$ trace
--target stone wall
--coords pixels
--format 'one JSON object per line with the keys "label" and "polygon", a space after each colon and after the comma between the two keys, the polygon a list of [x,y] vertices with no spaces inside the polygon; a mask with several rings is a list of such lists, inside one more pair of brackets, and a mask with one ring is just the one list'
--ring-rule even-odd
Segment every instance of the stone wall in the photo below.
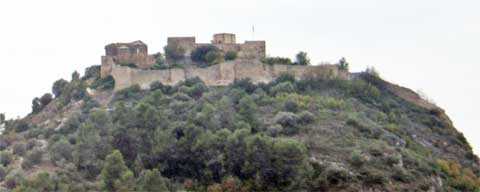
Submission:
{"label": "stone wall", "polygon": [[[126,67],[113,64],[109,73],[115,80],[115,91],[117,91],[137,84],[144,88],[148,88],[152,82],[158,81],[167,85],[172,85],[190,78],[198,77],[204,81],[208,86],[225,86],[237,80],[250,78],[255,83],[266,82],[270,82],[282,74],[287,73],[291,74],[300,79],[310,76],[324,78],[332,78],[349,79],[348,72],[338,70],[337,66],[333,65],[305,66],[279,65],[269,65],[261,63],[257,61],[251,61],[247,62],[240,60],[230,62],[226,62],[206,68],[198,68],[191,66],[184,69],[179,68],[164,70],[145,70]],[[102,65],[102,73],[105,72]]]}

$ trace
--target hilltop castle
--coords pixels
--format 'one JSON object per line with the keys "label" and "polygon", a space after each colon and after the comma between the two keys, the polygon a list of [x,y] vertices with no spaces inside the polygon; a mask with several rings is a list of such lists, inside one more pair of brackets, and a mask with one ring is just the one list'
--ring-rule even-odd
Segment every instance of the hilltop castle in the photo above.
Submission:
{"label": "hilltop castle", "polygon": [[[129,43],[116,43],[110,44],[105,47],[106,55],[102,56],[101,77],[103,78],[111,76],[115,79],[115,90],[119,90],[137,84],[146,89],[152,82],[157,81],[172,85],[189,78],[200,77],[207,85],[216,86],[228,85],[236,80],[248,78],[255,82],[268,82],[274,79],[283,73],[289,73],[294,75],[298,78],[302,78],[306,76],[316,76],[326,78],[348,78],[347,72],[339,70],[336,65],[303,66],[274,64],[272,65],[264,64],[260,61],[266,57],[266,41],[246,41],[242,44],[237,44],[235,34],[226,33],[214,34],[211,43],[197,43],[195,37],[169,37],[167,41],[167,47],[173,47],[181,51],[182,56],[180,61],[172,61],[167,58],[166,62],[172,64],[181,64],[182,68],[173,68],[161,70],[154,70],[150,69],[157,63],[156,55],[152,55],[148,53],[148,46],[141,41],[137,41]],[[237,58],[232,61],[225,61],[215,65],[205,68],[199,68],[191,58],[191,53],[196,49],[205,46],[213,46],[223,52],[236,52]]]}

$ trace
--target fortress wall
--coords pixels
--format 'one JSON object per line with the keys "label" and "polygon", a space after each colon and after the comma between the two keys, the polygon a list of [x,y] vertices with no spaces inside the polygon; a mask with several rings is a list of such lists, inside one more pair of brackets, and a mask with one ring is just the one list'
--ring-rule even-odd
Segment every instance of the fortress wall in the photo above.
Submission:
{"label": "fortress wall", "polygon": [[219,73],[218,84],[221,84],[226,85],[234,81],[235,79],[235,68],[236,64],[233,62],[226,62],[218,65],[219,67]]}
{"label": "fortress wall", "polygon": [[235,79],[237,80],[250,78],[253,82],[257,83],[262,82],[266,82],[270,81],[271,77],[270,73],[268,73],[267,66],[263,64],[258,62],[254,62],[250,63],[246,62],[248,63],[236,63],[234,68],[235,72]]}
{"label": "fortress wall", "polygon": [[[307,66],[277,65],[269,65],[263,64],[257,61],[245,62],[239,60],[235,61],[227,62],[205,68],[197,68],[191,67],[184,69],[179,68],[163,70],[145,70],[113,65],[111,74],[115,80],[115,91],[117,91],[137,84],[144,88],[148,88],[152,82],[157,81],[169,85],[174,85],[181,81],[191,78],[198,77],[208,85],[213,86],[225,86],[237,80],[249,78],[255,83],[265,82],[266,83],[275,79],[279,76],[286,73],[291,74],[300,79],[310,76],[327,79],[334,78],[349,79],[348,72],[338,70],[337,66],[333,65]],[[104,69],[102,65],[102,72]]]}
{"label": "fortress wall", "polygon": [[112,67],[115,65],[112,57],[108,56],[102,56],[101,59],[101,64],[102,62],[101,69],[101,78],[105,78],[112,73]]}
{"label": "fortress wall", "polygon": [[238,54],[239,57],[242,58],[258,59],[266,57],[266,42],[264,41],[247,41],[243,44],[240,44],[240,50],[241,50]]}
{"label": "fortress wall", "polygon": [[203,80],[206,84],[213,85],[219,84],[217,83],[218,79],[220,79],[220,65],[216,65],[206,68],[198,68],[190,67],[185,69],[185,78],[188,79],[198,77]]}

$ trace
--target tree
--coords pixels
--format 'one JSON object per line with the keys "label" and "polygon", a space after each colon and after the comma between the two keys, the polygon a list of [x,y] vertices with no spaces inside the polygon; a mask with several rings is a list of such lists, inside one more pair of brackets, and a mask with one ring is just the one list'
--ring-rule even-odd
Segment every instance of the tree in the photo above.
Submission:
{"label": "tree", "polygon": [[42,107],[43,107],[47,105],[52,101],[53,101],[53,96],[49,93],[44,94],[40,99],[40,103],[41,101]]}
{"label": "tree", "polygon": [[76,81],[80,80],[80,74],[76,71],[75,70],[72,74],[72,81]]}
{"label": "tree", "polygon": [[238,54],[237,52],[233,51],[228,51],[225,53],[224,60],[228,61],[233,60],[235,60],[237,58]]}
{"label": "tree", "polygon": [[299,52],[296,56],[296,64],[301,65],[308,65],[310,64],[310,60],[306,52],[300,51],[302,52]]}
{"label": "tree", "polygon": [[55,81],[52,88],[52,93],[56,96],[54,97],[58,97],[62,95],[64,89],[68,83],[69,82],[63,79],[58,79],[60,80]]}
{"label": "tree", "polygon": [[157,169],[153,169],[153,170],[145,170],[141,176],[139,186],[139,191],[157,192],[161,192],[168,191],[165,180]]}
{"label": "tree", "polygon": [[344,57],[342,57],[339,62],[338,65],[338,66],[340,70],[344,70],[348,71],[349,69],[349,64]]}
{"label": "tree", "polygon": [[175,62],[180,61],[178,60],[184,59],[185,53],[185,49],[181,47],[176,43],[171,43],[164,47],[165,55],[167,59],[170,59],[174,61]]}
{"label": "tree", "polygon": [[41,102],[39,98],[37,97],[35,97],[32,102],[32,113],[35,114],[41,111],[43,107]]}
{"label": "tree", "polygon": [[107,191],[133,191],[133,185],[132,187],[133,178],[133,174],[128,168],[125,164],[122,154],[118,150],[114,150],[111,154],[107,156],[105,162],[104,167],[101,173],[101,176],[103,185],[103,189]]}
{"label": "tree", "polygon": [[210,65],[212,65],[220,63],[222,61],[223,57],[221,53],[217,51],[212,51],[208,52],[205,58],[206,58],[206,62]]}
{"label": "tree", "polygon": [[249,123],[252,128],[256,128],[258,127],[257,112],[257,106],[251,96],[246,95],[241,99],[240,99],[238,107],[239,109],[239,113],[241,116],[243,121]]}
{"label": "tree", "polygon": [[5,123],[6,117],[4,113],[0,113],[0,123],[1,125],[4,121]]}
{"label": "tree", "polygon": [[[208,45],[204,46],[201,46],[192,51],[191,56],[192,61],[200,63],[209,63],[207,57],[207,55],[211,52],[212,52],[210,57],[216,56],[212,54],[219,52],[218,48],[212,45]],[[209,58],[212,59],[214,58]]]}

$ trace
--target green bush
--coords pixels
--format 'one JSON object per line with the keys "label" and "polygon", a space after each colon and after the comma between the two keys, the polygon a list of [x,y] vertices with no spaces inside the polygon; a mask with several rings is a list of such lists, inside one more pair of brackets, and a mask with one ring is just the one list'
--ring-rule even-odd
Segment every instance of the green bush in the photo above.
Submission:
{"label": "green bush", "polygon": [[179,44],[174,43],[168,44],[168,45],[164,47],[165,55],[166,59],[169,59],[174,61],[174,62],[178,61],[182,59],[184,59],[185,55],[185,49],[178,45]]}
{"label": "green bush", "polygon": [[0,152],[0,165],[4,166],[5,167],[9,165],[9,164],[13,162],[14,158],[12,154],[8,152],[4,151],[5,152]]}
{"label": "green bush", "polygon": [[387,181],[387,177],[383,171],[375,168],[368,167],[364,167],[361,171],[360,173],[363,181],[365,185],[384,185]]}
{"label": "green bush", "polygon": [[279,112],[274,118],[274,122],[276,122],[278,124],[282,125],[283,129],[282,132],[288,135],[290,135],[298,133],[299,129],[298,125],[299,119],[298,115],[295,114],[290,112]]}
{"label": "green bush", "polygon": [[315,121],[315,115],[312,113],[308,111],[302,111],[299,115],[299,122],[304,125],[312,123]]}
{"label": "green bush", "polygon": [[138,68],[138,66],[134,63],[119,63],[120,66],[132,68]]}
{"label": "green bush", "polygon": [[140,86],[139,85],[135,85],[130,87],[119,91],[115,94],[116,99],[119,100],[125,100],[135,98],[137,98],[141,96],[142,90]]}
{"label": "green bush", "polygon": [[82,80],[93,79],[98,79],[100,78],[101,66],[99,65],[95,65],[87,68],[86,67],[85,74],[82,78]]}
{"label": "green bush", "polygon": [[221,52],[214,51],[210,51],[210,53],[209,51],[205,57],[206,58],[206,62],[209,66],[212,65],[219,64],[223,59],[223,54],[222,56]]}
{"label": "green bush", "polygon": [[7,169],[5,167],[1,166],[0,167],[0,184],[3,180],[4,181],[5,178],[7,174]]}
{"label": "green bush", "polygon": [[15,142],[12,148],[13,150],[13,154],[14,154],[18,156],[23,156],[25,154],[26,150],[26,146],[25,144],[20,142],[16,142],[16,144]]}
{"label": "green bush", "polygon": [[233,60],[235,60],[237,57],[238,53],[234,51],[228,51],[225,53],[224,60],[228,61]]}
{"label": "green bush", "polygon": [[283,93],[291,93],[295,92],[296,89],[294,85],[290,82],[282,82],[270,88],[270,91],[271,95],[277,95]]}
{"label": "green bush", "polygon": [[[191,53],[191,57],[192,61],[197,62],[201,64],[212,64],[212,62],[215,62],[221,54],[220,55],[220,50],[216,47],[212,45],[205,45],[207,46],[202,46],[198,47],[194,50]],[[210,53],[210,57],[209,55]]]}
{"label": "green bush", "polygon": [[115,82],[114,78],[110,75],[107,77],[103,78],[99,78],[94,81],[90,86],[90,88],[94,89],[107,90],[112,90],[115,86]]}
{"label": "green bush", "polygon": [[302,51],[300,52],[296,55],[296,60],[294,64],[301,65],[310,65],[310,59],[308,57],[307,53]]}
{"label": "green bush", "polygon": [[22,163],[22,168],[27,170],[32,168],[34,166],[40,163],[41,163],[43,156],[43,151],[37,149],[31,150],[33,151],[28,152],[25,158]]}
{"label": "green bush", "polygon": [[16,122],[15,123],[15,131],[18,133],[23,132],[29,129],[30,129],[30,125],[25,121],[24,120],[20,120]]}
{"label": "green bush", "polygon": [[261,60],[262,62],[263,63],[271,65],[276,64],[280,64],[291,65],[292,63],[291,59],[290,58],[278,57],[266,57]]}
{"label": "green bush", "polygon": [[65,87],[69,84],[69,82],[63,79],[61,79],[56,81],[55,81],[52,87],[52,93],[56,96],[54,97],[58,97],[61,96],[64,91]]}

